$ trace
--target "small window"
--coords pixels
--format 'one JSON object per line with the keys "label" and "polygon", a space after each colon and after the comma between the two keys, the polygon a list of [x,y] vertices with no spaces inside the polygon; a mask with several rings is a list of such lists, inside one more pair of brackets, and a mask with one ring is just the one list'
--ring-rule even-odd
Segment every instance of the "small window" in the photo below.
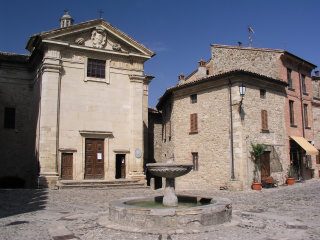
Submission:
{"label": "small window", "polygon": [[261,110],[261,119],[262,131],[268,131],[268,120],[267,111],[265,110]]}
{"label": "small window", "polygon": [[196,133],[198,132],[197,113],[193,113],[195,114],[191,114],[190,117],[190,133]]}
{"label": "small window", "polygon": [[4,128],[10,129],[14,129],[15,127],[15,108],[5,108],[4,115]]}
{"label": "small window", "polygon": [[293,88],[292,84],[292,80],[291,76],[292,70],[288,68],[287,69],[287,75],[288,87],[292,89]]}
{"label": "small window", "polygon": [[264,89],[260,89],[260,98],[264,98],[263,99],[266,97],[266,90]]}
{"label": "small window", "polygon": [[291,126],[295,126],[294,119],[294,101],[290,100],[289,99],[289,104],[290,118],[290,124]]}
{"label": "small window", "polygon": [[206,70],[206,75],[209,75],[209,69]]}
{"label": "small window", "polygon": [[190,95],[190,100],[192,104],[197,103],[197,94],[194,94]]}
{"label": "small window", "polygon": [[302,88],[303,93],[307,93],[306,90],[305,76],[306,75],[301,74]]}
{"label": "small window", "polygon": [[193,171],[198,171],[198,152],[194,152],[192,153],[193,165]]}
{"label": "small window", "polygon": [[106,64],[104,60],[88,59],[87,72],[87,77],[100,78],[105,78],[105,64]]}

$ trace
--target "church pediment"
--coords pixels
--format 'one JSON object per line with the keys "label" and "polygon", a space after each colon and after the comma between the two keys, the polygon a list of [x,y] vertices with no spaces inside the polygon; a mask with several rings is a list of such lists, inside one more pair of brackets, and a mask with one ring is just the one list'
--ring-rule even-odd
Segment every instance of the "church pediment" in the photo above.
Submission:
{"label": "church pediment", "polygon": [[63,28],[58,29],[32,36],[29,41],[27,48],[30,52],[30,46],[35,43],[34,39],[38,36],[43,40],[49,40],[54,42],[66,44],[71,45],[75,45],[81,48],[82,47],[103,50],[107,50],[108,52],[127,53],[142,55],[151,57],[155,54],[152,51],[141,44],[110,24],[101,19],[97,19],[99,20],[95,20]]}

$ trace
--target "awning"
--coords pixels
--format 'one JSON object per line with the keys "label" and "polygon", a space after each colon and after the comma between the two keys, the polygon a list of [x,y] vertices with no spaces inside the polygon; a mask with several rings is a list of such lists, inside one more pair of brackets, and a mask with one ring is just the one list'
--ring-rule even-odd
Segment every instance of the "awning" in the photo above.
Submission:
{"label": "awning", "polygon": [[289,137],[291,138],[305,150],[307,155],[318,155],[319,153],[319,151],[304,138],[303,137],[291,136]]}

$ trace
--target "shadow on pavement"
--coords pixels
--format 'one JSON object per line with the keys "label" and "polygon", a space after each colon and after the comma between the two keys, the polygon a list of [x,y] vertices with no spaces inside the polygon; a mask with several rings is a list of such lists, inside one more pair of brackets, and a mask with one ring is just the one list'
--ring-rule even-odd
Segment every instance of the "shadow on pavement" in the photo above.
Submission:
{"label": "shadow on pavement", "polygon": [[48,197],[48,189],[0,189],[0,218],[2,218],[14,215],[19,214],[36,211],[44,209],[46,205]]}

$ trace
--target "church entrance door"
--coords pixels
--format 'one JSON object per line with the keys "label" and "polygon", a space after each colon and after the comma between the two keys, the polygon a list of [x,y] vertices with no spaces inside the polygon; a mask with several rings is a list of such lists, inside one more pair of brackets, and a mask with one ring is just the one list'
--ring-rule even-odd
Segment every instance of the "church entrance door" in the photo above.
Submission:
{"label": "church entrance door", "polygon": [[104,139],[86,139],[85,142],[85,179],[103,179],[104,177]]}

